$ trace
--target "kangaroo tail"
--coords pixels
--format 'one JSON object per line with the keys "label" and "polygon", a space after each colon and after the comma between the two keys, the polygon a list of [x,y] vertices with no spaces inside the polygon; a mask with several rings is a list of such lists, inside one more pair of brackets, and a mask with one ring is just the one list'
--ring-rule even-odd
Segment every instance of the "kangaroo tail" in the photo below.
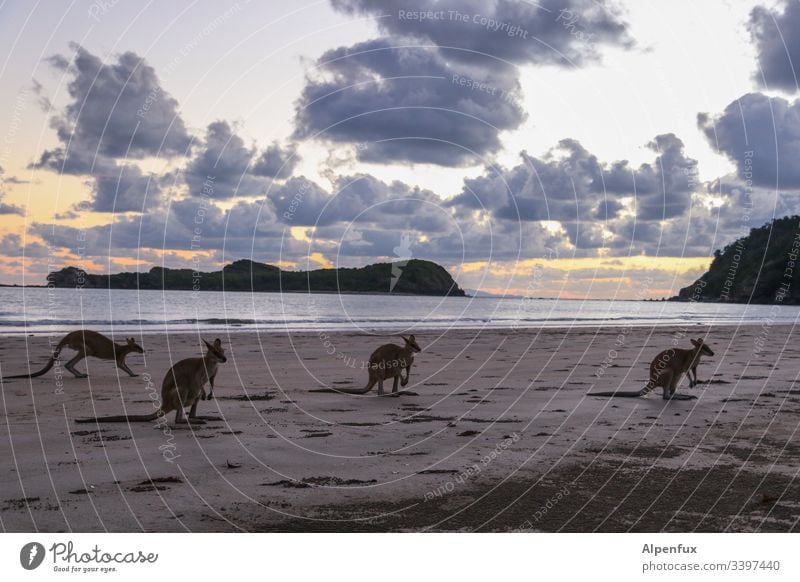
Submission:
{"label": "kangaroo tail", "polygon": [[591,396],[612,397],[639,397],[643,395],[644,391],[613,391],[609,392],[594,392],[587,394]]}
{"label": "kangaroo tail", "polygon": [[327,393],[358,394],[365,394],[369,392],[373,387],[376,382],[371,380],[369,380],[367,384],[362,388],[335,388],[331,387],[319,389],[310,390],[310,392],[321,393]]}
{"label": "kangaroo tail", "polygon": [[368,384],[368,386],[359,389],[347,388],[335,388],[331,387],[327,388],[317,389],[310,390],[309,392],[316,393],[329,393],[352,394],[365,394],[371,390],[372,386]]}
{"label": "kangaroo tail", "polygon": [[149,415],[120,415],[79,419],[74,420],[77,423],[88,423],[92,422],[101,423],[112,423],[135,422],[141,422],[152,421],[159,417],[160,411],[157,411]]}
{"label": "kangaroo tail", "polygon": [[30,378],[35,378],[43,375],[51,369],[58,358],[63,347],[63,343],[59,343],[48,361],[44,367],[38,371],[33,373],[16,375],[4,377],[3,380]]}

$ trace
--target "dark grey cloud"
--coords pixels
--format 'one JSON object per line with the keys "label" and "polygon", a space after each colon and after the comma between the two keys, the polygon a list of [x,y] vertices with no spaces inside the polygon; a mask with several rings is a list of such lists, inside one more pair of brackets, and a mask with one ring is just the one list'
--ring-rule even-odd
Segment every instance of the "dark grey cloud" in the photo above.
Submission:
{"label": "dark grey cloud", "polygon": [[[686,156],[682,141],[672,134],[662,134],[647,145],[657,155],[652,163],[632,167],[626,160],[603,163],[575,140],[562,140],[557,147],[540,158],[521,153],[521,164],[509,169],[490,167],[482,176],[465,180],[462,192],[448,204],[455,207],[477,210],[485,209],[499,217],[511,220],[535,221],[552,220],[574,223],[590,223],[602,216],[609,220],[616,218],[622,209],[620,198],[633,197],[637,216],[638,220],[662,220],[681,215],[690,206],[693,187],[692,178],[696,172],[696,161]],[[596,236],[587,236],[585,240],[596,240]]]}
{"label": "dark grey cloud", "polygon": [[281,186],[270,189],[267,195],[279,220],[290,226],[309,226],[329,224],[333,220],[323,216],[323,209],[330,200],[330,195],[322,186],[302,176],[291,178]]}
{"label": "dark grey cloud", "polygon": [[519,84],[515,68],[483,56],[480,66],[459,66],[449,61],[454,51],[432,47],[399,46],[389,39],[378,39],[328,51],[318,60],[319,72],[309,78],[297,105],[295,138],[300,139],[316,138],[337,143],[358,144],[356,155],[361,161],[382,163],[397,162],[429,163],[450,166],[472,164],[501,147],[499,132],[517,128],[526,117],[519,101]]}
{"label": "dark grey cloud", "polygon": [[142,212],[159,204],[161,200],[161,190],[157,176],[144,174],[138,166],[110,163],[104,159],[97,162],[93,171],[92,198],[91,209],[96,212]]}
{"label": "dark grey cloud", "polygon": [[[17,185],[31,184],[31,181],[21,179],[16,176],[9,176],[4,178],[0,177],[0,182],[8,184]],[[2,168],[0,168],[0,174],[2,174]]]}
{"label": "dark grey cloud", "polygon": [[[591,257],[603,248],[610,257],[643,254],[650,256],[702,256],[733,239],[739,233],[732,213],[739,202],[732,188],[714,195],[725,198],[722,207],[709,208],[701,201],[676,215],[661,208],[650,217],[631,212],[630,197],[664,199],[664,188],[649,187],[641,197],[634,187],[640,177],[644,184],[667,184],[683,193],[689,185],[675,169],[692,167],[693,161],[685,159],[679,139],[668,135],[656,137],[650,147],[661,147],[652,163],[634,167],[623,162],[601,163],[576,142],[567,140],[558,149],[539,159],[523,155],[523,163],[491,179],[489,175],[466,182],[463,194],[447,202],[430,192],[399,182],[385,183],[369,175],[342,176],[329,190],[301,176],[275,186],[262,201],[240,201],[227,211],[209,199],[191,198],[174,201],[167,212],[121,217],[114,224],[86,229],[36,224],[32,231],[54,245],[74,249],[81,245],[86,256],[145,252],[211,251],[216,259],[254,258],[265,262],[290,261],[302,263],[311,254],[319,251],[338,265],[351,266],[395,258],[408,258],[397,253],[403,239],[410,240],[410,255],[453,265],[475,261],[505,262],[538,257]],[[568,186],[568,194],[554,191],[544,205],[534,198],[555,184]],[[294,240],[288,232],[292,226],[316,227],[305,232],[311,241]],[[508,183],[512,183],[521,214],[509,211]],[[602,190],[606,176],[614,176],[614,192]],[[480,195],[486,203],[484,209],[465,193]],[[531,213],[549,209],[551,214],[531,219]],[[634,175],[627,180],[621,179],[626,171]]]}
{"label": "dark grey cloud", "polygon": [[[652,164],[643,164],[633,173],[634,181],[631,192],[636,193],[636,211],[640,220],[662,220],[682,216],[690,206],[692,193],[700,185],[696,182],[697,174],[697,161],[686,156],[683,142],[673,134],[664,134],[656,137],[647,147],[658,154]],[[638,187],[650,179],[650,187],[646,189]]]}
{"label": "dark grey cloud", "polygon": [[259,260],[278,261],[282,247],[290,254],[295,254],[298,243],[287,236],[284,226],[276,222],[270,206],[262,202],[240,201],[228,210],[206,200],[182,199],[169,205],[169,211],[120,216],[113,224],[82,228],[60,225],[37,223],[32,226],[31,232],[56,247],[76,252],[79,247],[82,255],[89,257],[126,256],[135,255],[141,249],[145,251],[185,251],[201,253],[209,251],[224,253],[228,259],[257,256]]}
{"label": "dark grey cloud", "polygon": [[561,256],[568,256],[567,239],[560,234],[551,232],[538,223],[516,223],[492,217],[482,222],[459,218],[451,215],[444,228],[432,233],[393,225],[374,222],[354,224],[341,223],[316,230],[312,235],[313,240],[309,248],[312,252],[318,251],[342,265],[360,265],[378,260],[396,260],[408,257],[401,254],[403,238],[410,241],[408,248],[413,257],[455,264],[478,261],[511,261],[546,256],[549,248],[558,248]]}
{"label": "dark grey cloud", "polygon": [[[568,240],[560,233],[553,232],[536,222],[515,222],[498,216],[478,221],[468,214],[461,216],[431,191],[413,187],[398,181],[387,183],[364,173],[339,178],[330,191],[304,178],[294,178],[274,188],[266,199],[257,202],[241,201],[229,209],[223,209],[213,199],[187,198],[171,202],[168,211],[119,216],[113,224],[86,228],[36,223],[30,233],[41,237],[54,246],[94,257],[110,257],[160,251],[171,253],[182,251],[210,251],[227,260],[253,257],[264,262],[299,261],[317,251],[340,264],[358,265],[397,257],[409,258],[396,253],[403,239],[410,239],[412,257],[444,261],[511,260],[545,255],[547,245],[568,253]],[[292,239],[290,232],[291,226],[317,226],[307,232],[311,242]]]}
{"label": "dark grey cloud", "polygon": [[379,17],[376,21],[383,32],[399,37],[410,37],[444,46],[464,49],[452,54],[451,59],[469,62],[481,54],[494,56],[517,64],[535,63],[573,66],[599,59],[599,47],[606,45],[630,46],[632,42],[628,30],[619,10],[614,4],[600,0],[544,0],[533,2],[514,0],[497,0],[493,2],[476,0],[332,0],[333,7],[347,14],[364,14]]}
{"label": "dark grey cloud", "polygon": [[23,209],[16,205],[8,204],[3,201],[6,195],[3,186],[6,183],[16,184],[20,182],[13,177],[6,178],[4,170],[2,166],[0,166],[0,215],[16,214],[20,215],[24,214]]}
{"label": "dark grey cloud", "polygon": [[59,54],[50,58],[49,63],[71,79],[67,86],[70,102],[50,120],[61,145],[53,149],[44,151],[32,166],[67,174],[88,176],[93,179],[91,209],[100,212],[119,212],[142,211],[147,200],[151,206],[159,201],[161,192],[158,183],[129,161],[152,157],[173,157],[187,153],[191,139],[179,114],[177,101],[162,88],[154,69],[135,53],[127,52],[106,63],[79,45],[73,45],[75,53],[71,59]]}
{"label": "dark grey cloud", "polygon": [[52,118],[51,124],[57,132],[61,146],[43,153],[37,165],[56,171],[73,174],[91,174],[94,161],[97,157],[140,159],[155,156],[167,157],[186,153],[191,141],[179,112],[177,101],[162,88],[154,69],[135,53],[127,52],[120,55],[113,61],[106,63],[79,45],[73,45],[76,54],[70,60],[60,54],[50,58],[51,65],[62,70],[71,79],[67,86],[70,100],[62,112]]}
{"label": "dark grey cloud", "polygon": [[356,265],[371,261],[404,258],[397,250],[404,238],[411,241],[411,252],[414,257],[459,263],[463,261],[511,260],[545,255],[547,246],[566,252],[566,240],[562,234],[552,232],[537,222],[516,222],[491,215],[478,220],[468,212],[461,214],[430,191],[413,188],[400,182],[384,183],[371,176],[360,174],[341,178],[332,193],[320,199],[313,198],[317,205],[311,216],[319,216],[320,220],[312,233],[308,252],[321,252],[341,265]]}
{"label": "dark grey cloud", "polygon": [[17,205],[9,204],[3,202],[4,193],[0,192],[0,215],[8,215],[12,214],[23,215],[24,213],[23,209]]}
{"label": "dark grey cloud", "polygon": [[757,51],[758,69],[754,74],[755,81],[766,88],[777,88],[791,92],[798,91],[800,80],[800,3],[795,0],[786,0],[773,9],[763,6],[758,6],[751,11],[749,27]]}
{"label": "dark grey cloud", "polygon": [[396,229],[411,229],[423,232],[434,232],[446,229],[444,214],[450,212],[445,210],[441,198],[429,190],[413,187],[399,181],[394,181],[388,184],[368,174],[358,174],[351,176],[342,176],[336,179],[331,193],[317,184],[303,177],[293,178],[280,187],[274,188],[268,194],[278,219],[288,225],[297,226],[328,226],[336,224],[373,224]]}
{"label": "dark grey cloud", "polygon": [[23,245],[22,237],[18,234],[11,233],[3,236],[0,240],[0,255],[4,257],[20,257],[24,256],[32,258],[43,258],[48,256],[48,250],[46,246],[34,241],[28,241]]}
{"label": "dark grey cloud", "polygon": [[191,196],[209,195],[214,198],[225,199],[236,197],[248,197],[263,196],[271,180],[253,173],[256,151],[255,146],[245,144],[244,140],[234,132],[227,122],[217,121],[208,125],[203,144],[196,148],[196,155],[188,164],[185,170],[185,178]]}
{"label": "dark grey cloud", "polygon": [[761,226],[777,217],[800,214],[800,192],[788,190],[780,190],[773,187],[759,187],[742,180],[735,173],[715,179],[705,185],[707,193],[722,201],[716,209],[720,231],[726,232],[738,230],[736,237],[743,236],[752,228]]}
{"label": "dark grey cloud", "polygon": [[300,160],[294,144],[284,147],[275,142],[267,147],[260,155],[256,161],[253,169],[253,173],[259,176],[263,176],[276,179],[286,179],[290,177],[294,169]]}
{"label": "dark grey cloud", "polygon": [[779,188],[800,188],[800,100],[790,101],[780,97],[772,97],[759,93],[749,93],[730,103],[721,114],[713,117],[706,113],[698,114],[698,126],[704,133],[710,144],[736,164],[739,178],[759,186]]}

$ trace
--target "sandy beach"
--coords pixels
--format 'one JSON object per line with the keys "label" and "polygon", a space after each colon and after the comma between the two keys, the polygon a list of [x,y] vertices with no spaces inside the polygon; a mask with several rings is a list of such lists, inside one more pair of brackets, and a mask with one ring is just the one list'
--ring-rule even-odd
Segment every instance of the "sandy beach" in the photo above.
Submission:
{"label": "sandy beach", "polygon": [[[201,355],[198,335],[142,335],[146,355],[131,354],[126,362],[140,377],[122,375],[111,362],[88,359],[77,366],[91,375],[81,380],[55,368],[40,378],[3,382],[0,451],[0,525],[4,531],[161,531],[793,531],[799,529],[800,387],[797,383],[800,352],[789,327],[690,327],[691,337],[706,335],[716,355],[703,361],[698,370],[702,385],[690,390],[685,379],[678,390],[698,395],[698,400],[663,402],[660,393],[636,400],[586,397],[590,390],[638,389],[646,383],[649,363],[662,348],[690,346],[687,337],[675,341],[675,328],[594,328],[429,332],[416,336],[424,351],[418,354],[407,391],[398,398],[311,392],[324,386],[361,387],[367,379],[363,364],[375,347],[393,338],[354,333],[236,334],[221,336],[229,357],[218,374],[214,400],[201,402],[201,413],[219,415],[222,420],[191,428],[172,428],[173,414],[166,424],[75,424],[74,419],[94,415],[151,413],[165,372],[177,360]],[[42,367],[50,351],[48,337],[5,337],[0,344],[0,360],[4,376]]]}

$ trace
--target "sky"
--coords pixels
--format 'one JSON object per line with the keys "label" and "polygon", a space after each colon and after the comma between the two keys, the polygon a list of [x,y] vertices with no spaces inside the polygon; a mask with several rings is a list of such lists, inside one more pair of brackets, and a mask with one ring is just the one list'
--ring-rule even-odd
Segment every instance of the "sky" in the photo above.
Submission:
{"label": "sky", "polygon": [[352,0],[240,2],[29,2],[0,0],[0,223],[0,283],[45,284],[47,272],[72,265],[94,272],[146,271],[156,265],[210,271],[234,260],[250,259],[292,269],[357,266],[411,257],[442,263],[466,289],[540,297],[641,299],[671,296],[706,271],[714,252],[775,217],[796,214],[800,189],[800,0],[612,1],[580,0]]}

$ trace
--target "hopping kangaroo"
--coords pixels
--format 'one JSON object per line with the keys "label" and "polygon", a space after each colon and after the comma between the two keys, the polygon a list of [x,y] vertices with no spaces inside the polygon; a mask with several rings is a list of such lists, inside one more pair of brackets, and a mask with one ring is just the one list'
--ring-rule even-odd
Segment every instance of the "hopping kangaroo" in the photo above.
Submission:
{"label": "hopping kangaroo", "polygon": [[[179,361],[169,370],[162,381],[161,404],[160,409],[149,415],[119,415],[75,420],[79,423],[94,422],[135,422],[152,421],[175,410],[175,424],[203,424],[208,420],[221,420],[217,417],[201,416],[196,415],[199,400],[207,398],[204,387],[207,381],[212,385],[208,398],[213,397],[213,388],[218,364],[226,362],[225,352],[221,345],[220,339],[216,339],[213,344],[203,340],[208,350],[203,358],[190,358]],[[184,418],[184,408],[191,405],[188,418]]]}
{"label": "hopping kangaroo", "polygon": [[[392,394],[396,394],[398,390],[398,380],[403,387],[407,385],[412,365],[414,360],[413,353],[422,351],[417,343],[413,334],[407,337],[400,336],[404,341],[405,345],[401,347],[395,344],[385,344],[376,349],[370,356],[368,370],[368,382],[363,388],[357,389],[335,388],[329,388],[313,391],[318,392],[337,392],[351,394],[365,394],[371,390],[377,382],[378,386],[378,394],[383,395],[383,381],[393,377],[393,385]],[[404,369],[406,372],[404,379],[402,374]]]}
{"label": "hopping kangaroo", "polygon": [[78,352],[64,367],[76,377],[81,378],[89,377],[85,374],[79,372],[73,367],[83,359],[90,356],[106,360],[114,360],[118,368],[126,372],[132,377],[137,376],[128,367],[124,360],[130,352],[144,353],[143,348],[137,344],[134,338],[127,338],[125,344],[117,344],[107,337],[97,332],[89,330],[79,330],[67,334],[58,344],[46,365],[39,371],[32,373],[5,377],[3,380],[24,378],[33,378],[41,376],[51,369],[58,358],[63,348],[67,347]]}
{"label": "hopping kangaroo", "polygon": [[675,394],[677,386],[684,373],[688,376],[690,381],[690,387],[694,387],[697,383],[697,374],[696,369],[702,355],[714,356],[714,352],[703,342],[702,338],[690,340],[694,346],[692,349],[683,349],[673,348],[660,352],[650,364],[650,378],[645,387],[638,391],[594,392],[588,395],[612,397],[637,397],[646,395],[657,387],[662,387],[662,399],[688,400],[697,398],[693,395]]}

